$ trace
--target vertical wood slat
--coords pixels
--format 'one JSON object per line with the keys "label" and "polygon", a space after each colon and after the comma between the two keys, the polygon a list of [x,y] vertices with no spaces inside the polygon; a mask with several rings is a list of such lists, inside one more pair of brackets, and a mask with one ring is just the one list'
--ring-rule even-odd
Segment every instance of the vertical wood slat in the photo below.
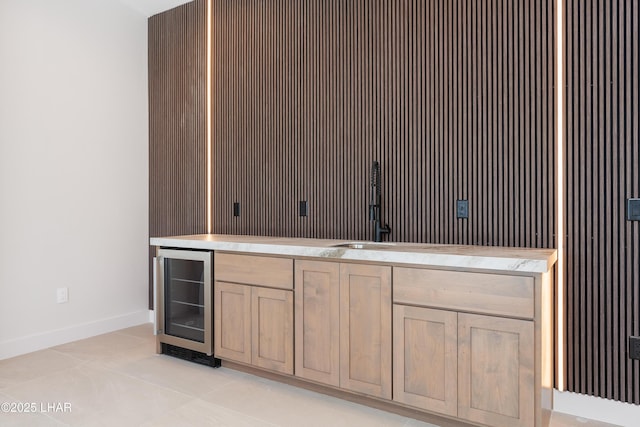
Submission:
{"label": "vertical wood slat", "polygon": [[640,196],[639,113],[638,109],[640,73],[637,62],[640,55],[638,31],[640,16],[638,2],[633,0],[567,0],[566,17],[567,138],[564,149],[566,154],[565,250],[566,258],[565,280],[567,291],[567,384],[570,391],[633,403],[640,404],[640,363],[627,358],[627,336],[640,334],[640,227],[637,222],[626,222],[626,198]]}
{"label": "vertical wood slat", "polygon": [[[492,0],[451,2],[443,0],[301,1],[214,0],[213,21],[215,48],[213,55],[213,105],[212,112],[214,233],[227,233],[355,239],[370,239],[373,231],[368,216],[370,168],[373,159],[381,162],[383,189],[383,218],[392,228],[391,241],[554,247],[555,217],[546,213],[554,210],[553,68],[537,65],[553,62],[553,40],[526,34],[553,34],[552,0],[507,2]],[[469,199],[470,219],[455,219],[455,200]],[[309,201],[309,217],[298,218],[297,210],[300,199]],[[241,217],[232,218],[232,202],[241,201]],[[240,104],[246,114],[230,115]]]}
{"label": "vertical wood slat", "polygon": [[[149,134],[149,236],[160,236],[201,233],[206,232],[207,210],[207,159],[202,153],[207,153],[206,136],[207,107],[206,102],[207,81],[206,0],[198,0],[148,18]],[[153,309],[151,266],[150,262],[150,291],[149,306]],[[150,246],[149,257],[156,255]]]}

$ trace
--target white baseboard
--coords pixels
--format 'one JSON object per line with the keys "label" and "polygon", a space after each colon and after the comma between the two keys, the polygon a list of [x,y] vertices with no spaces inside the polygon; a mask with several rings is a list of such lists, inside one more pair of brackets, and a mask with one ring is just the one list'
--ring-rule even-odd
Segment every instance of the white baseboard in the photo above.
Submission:
{"label": "white baseboard", "polygon": [[141,310],[133,313],[98,320],[68,327],[27,336],[16,339],[0,342],[0,360],[6,359],[74,341],[79,340],[129,327],[135,326],[149,322],[150,315],[148,310]]}
{"label": "white baseboard", "polygon": [[640,406],[571,392],[560,392],[554,389],[554,412],[560,412],[587,419],[591,419],[608,423],[627,427],[638,426],[640,421]]}

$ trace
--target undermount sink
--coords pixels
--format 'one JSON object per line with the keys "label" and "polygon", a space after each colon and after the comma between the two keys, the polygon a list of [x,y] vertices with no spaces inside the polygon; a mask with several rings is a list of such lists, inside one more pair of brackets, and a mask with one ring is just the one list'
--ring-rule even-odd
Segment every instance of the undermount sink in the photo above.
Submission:
{"label": "undermount sink", "polygon": [[331,245],[334,248],[358,249],[365,250],[385,250],[383,249],[391,250],[417,252],[427,251],[432,252],[455,252],[460,250],[460,248],[454,245],[434,244],[420,244],[384,242],[352,241],[354,242],[347,242]]}
{"label": "undermount sink", "polygon": [[376,250],[385,249],[389,249],[394,247],[393,243],[366,242],[346,242],[341,244],[332,245],[332,247],[339,248],[357,249]]}

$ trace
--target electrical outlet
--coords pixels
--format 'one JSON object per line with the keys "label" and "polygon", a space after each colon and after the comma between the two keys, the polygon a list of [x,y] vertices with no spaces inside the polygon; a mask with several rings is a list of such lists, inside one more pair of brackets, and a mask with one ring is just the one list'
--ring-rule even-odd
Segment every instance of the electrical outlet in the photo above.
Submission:
{"label": "electrical outlet", "polygon": [[240,203],[238,202],[234,202],[233,205],[233,216],[235,217],[239,217],[240,215]]}
{"label": "electrical outlet", "polygon": [[306,201],[300,201],[299,204],[299,216],[302,217],[306,217],[308,212],[308,202]]}
{"label": "electrical outlet", "polygon": [[640,198],[628,198],[627,201],[627,221],[640,221]]}
{"label": "electrical outlet", "polygon": [[456,216],[459,220],[460,219],[468,218],[469,216],[468,200],[457,200],[456,203]]}
{"label": "electrical outlet", "polygon": [[629,358],[631,359],[640,360],[640,336],[630,336],[629,339]]}
{"label": "electrical outlet", "polygon": [[58,287],[56,297],[57,295],[57,303],[59,303],[59,304],[68,302],[68,288],[64,287],[65,288],[59,288]]}

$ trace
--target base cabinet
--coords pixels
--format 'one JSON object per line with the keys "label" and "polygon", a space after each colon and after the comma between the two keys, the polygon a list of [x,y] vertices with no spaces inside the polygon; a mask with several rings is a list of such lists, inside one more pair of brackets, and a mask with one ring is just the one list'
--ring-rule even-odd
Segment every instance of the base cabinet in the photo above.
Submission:
{"label": "base cabinet", "polygon": [[251,349],[251,287],[249,286],[217,281],[214,285],[214,352],[219,357],[245,363],[251,363],[252,356]]}
{"label": "base cabinet", "polygon": [[294,370],[293,339],[293,263],[291,259],[238,254],[214,253],[214,272],[216,280],[214,284],[214,348],[216,356],[220,358],[252,365],[277,372],[292,375]]}
{"label": "base cabinet", "polygon": [[[542,342],[550,342],[550,335],[541,335],[541,328],[536,333],[536,322],[541,322],[541,307],[550,301],[535,302],[542,295],[541,286],[549,287],[549,282],[539,276],[535,277],[398,267],[394,267],[394,400],[421,409],[456,417],[462,420],[478,424],[499,427],[540,427],[549,422],[543,413],[543,408],[551,408],[543,399],[541,384],[543,359],[549,357],[549,352],[540,347]],[[551,381],[549,372],[545,381]]]}
{"label": "base cabinet", "polygon": [[293,350],[293,292],[285,290],[255,287],[251,288],[251,332],[251,363],[256,366],[267,369],[288,374],[293,374],[293,361],[294,357]]}
{"label": "base cabinet", "polygon": [[221,358],[254,365],[265,369],[293,375],[293,292],[287,290],[264,288],[246,285],[222,282],[216,282],[214,286],[214,299],[215,329],[214,350],[216,355]]}
{"label": "base cabinet", "polygon": [[534,425],[535,386],[534,377],[534,326],[532,321],[460,313],[458,317],[458,364],[459,396],[458,417],[472,421],[493,426],[514,427],[529,427]]}
{"label": "base cabinet", "polygon": [[347,389],[390,400],[392,396],[392,346],[391,325],[392,315],[391,292],[391,267],[351,264],[340,264],[340,387]]}
{"label": "base cabinet", "polygon": [[549,275],[532,277],[321,261],[227,254],[214,254],[214,350],[218,357],[286,374],[360,394],[386,400],[474,424],[498,427],[541,427],[548,424],[547,408],[541,386],[542,381],[550,382],[550,373],[544,378],[543,357],[549,357],[542,343],[551,341],[539,325],[545,302],[537,303],[542,287],[550,288]]}
{"label": "base cabinet", "polygon": [[458,346],[457,339],[457,312],[400,305],[394,305],[394,329],[393,333],[394,349],[394,394],[393,399],[398,402],[435,412],[457,417],[458,406],[457,355]]}
{"label": "base cabinet", "polygon": [[534,427],[534,375],[533,322],[529,321],[394,304],[394,400],[422,409],[456,417],[473,422],[494,426],[513,427]]}
{"label": "base cabinet", "polygon": [[295,266],[295,375],[307,379],[336,387],[340,386],[340,263],[313,261],[296,261]]}
{"label": "base cabinet", "polygon": [[296,261],[295,274],[296,306],[296,376],[382,398],[391,399],[392,366],[391,361],[392,346],[391,337],[391,268],[386,266],[357,265],[317,261]]}

